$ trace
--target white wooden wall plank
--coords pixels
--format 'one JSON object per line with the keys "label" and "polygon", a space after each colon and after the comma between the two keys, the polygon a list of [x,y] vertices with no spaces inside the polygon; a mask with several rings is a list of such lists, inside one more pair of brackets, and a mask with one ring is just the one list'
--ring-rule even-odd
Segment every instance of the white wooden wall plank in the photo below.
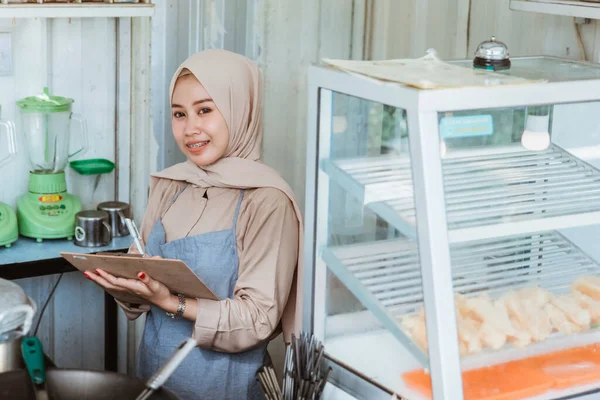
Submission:
{"label": "white wooden wall plank", "polygon": [[588,55],[588,60],[593,62],[600,63],[600,25],[597,21],[593,21],[591,25],[589,37],[591,37],[592,48]]}
{"label": "white wooden wall plank", "polygon": [[[396,7],[400,4],[387,0],[367,0],[368,18],[367,22],[365,58],[372,60],[378,60],[390,58],[390,54],[403,54],[410,46],[410,35],[403,33],[409,31],[408,25],[410,21],[411,12],[408,8],[415,5],[410,1],[405,7]],[[393,13],[395,17],[395,23],[397,26],[395,32],[389,33],[390,17]]]}
{"label": "white wooden wall plank", "polygon": [[511,11],[505,2],[494,0],[492,1],[472,1],[469,49],[469,57],[472,56],[478,44],[484,40],[488,40],[494,34],[498,40],[506,43],[512,56],[530,55],[543,53],[544,26],[545,22],[543,15],[527,13],[519,13]]}
{"label": "white wooden wall plank", "polygon": [[351,59],[360,60],[365,57],[365,42],[367,22],[366,19],[368,14],[367,9],[368,5],[366,0],[354,0],[352,8],[352,36],[350,44],[351,44]]}
{"label": "white wooden wall plank", "polygon": [[[115,103],[115,55],[115,22],[111,19],[100,19],[72,20],[52,20],[52,88],[55,93],[74,98],[74,112],[81,113],[88,123],[88,152],[79,158],[106,158],[114,161]],[[67,274],[62,283],[71,290],[56,291],[54,304],[55,314],[61,317],[55,319],[55,345],[57,362],[64,365],[70,362],[83,368],[102,369],[104,365],[103,344],[104,332],[103,328],[104,292],[78,274]],[[84,209],[95,208],[98,202],[114,199],[114,173],[102,176],[97,189],[93,190],[94,178],[80,176],[68,167],[69,190],[80,195]],[[72,141],[78,143],[77,138]]]}
{"label": "white wooden wall plank", "polygon": [[331,0],[321,3],[319,19],[320,24],[318,41],[319,46],[318,51],[320,56],[348,59],[352,57],[353,21],[353,7],[348,0]]}
{"label": "white wooden wall plank", "polygon": [[[116,95],[117,107],[115,140],[117,144],[115,151],[117,155],[117,189],[118,200],[129,203],[130,197],[131,143],[131,60],[131,18],[120,18],[116,21],[117,27],[117,91]],[[136,345],[134,336],[135,332],[135,323],[130,323],[122,309],[120,307],[117,315],[118,335],[118,341],[117,345],[118,359],[117,371],[121,373],[128,373],[134,376],[135,372],[134,365]],[[130,351],[133,352],[131,358],[129,355]]]}
{"label": "white wooden wall plank", "polygon": [[[16,280],[14,281],[23,288],[27,294],[37,305],[37,310],[32,327],[31,334],[34,334],[36,326],[40,317],[42,317],[38,328],[37,335],[41,342],[44,350],[52,360],[55,356],[55,345],[53,324],[55,320],[54,315],[53,299],[51,299],[47,306],[43,316],[41,314],[41,310],[44,304],[47,299],[52,288],[58,279],[58,275],[53,276],[47,276]],[[63,284],[61,280],[59,287]]]}
{"label": "white wooden wall plank", "polygon": [[132,66],[132,85],[131,102],[132,106],[131,131],[131,147],[136,150],[131,154],[131,174],[130,199],[135,220],[141,223],[146,207],[148,195],[148,185],[151,172],[156,170],[156,162],[158,147],[157,143],[152,134],[152,125],[150,109],[151,105],[150,91],[151,83],[151,67],[148,63],[151,47],[147,38],[151,38],[151,22],[146,19],[133,18],[132,23],[132,56],[131,60]]}
{"label": "white wooden wall plank", "polygon": [[[78,19],[70,21],[66,18],[56,20],[47,20],[51,27],[50,34],[51,46],[53,50],[50,55],[51,61],[51,79],[48,83],[51,93],[62,96],[74,98],[73,111],[83,115],[84,111],[82,76],[83,69],[81,63],[83,59],[82,48],[82,20]],[[53,360],[62,367],[71,367],[79,361],[83,361],[83,356],[81,350],[83,344],[80,337],[82,332],[80,324],[74,324],[73,318],[82,319],[81,299],[82,289],[74,274],[65,274],[59,287],[55,293],[52,304],[54,312],[54,348],[55,352]],[[72,171],[67,167],[66,171],[68,190],[74,194],[85,189],[85,180],[74,179],[79,185],[73,183]],[[71,144],[76,141],[73,136]],[[65,286],[70,290],[64,291]],[[87,200],[84,195],[83,201]]]}
{"label": "white wooden wall plank", "polygon": [[245,54],[246,46],[246,35],[247,13],[247,0],[227,0],[224,4],[224,16],[223,24],[226,34],[224,35],[223,48],[232,51],[242,54]]}
{"label": "white wooden wall plank", "polygon": [[131,156],[132,151],[131,146],[131,106],[130,102],[131,96],[131,18],[119,18],[116,22],[117,57],[116,64],[117,69],[116,72],[116,91],[115,95],[116,107],[116,117],[115,144],[114,148],[116,161],[116,189],[117,200],[124,202],[130,202],[130,178]]}
{"label": "white wooden wall plank", "polygon": [[28,147],[20,126],[18,110],[15,102],[23,97],[39,93],[47,82],[48,66],[46,60],[46,33],[47,23],[43,20],[17,20],[13,23],[9,20],[0,20],[3,25],[11,27],[13,31],[13,75],[0,77],[0,103],[2,107],[2,118],[14,121],[17,126],[17,156],[8,167],[12,174],[0,173],[0,200],[14,207],[18,196],[26,193],[30,165],[27,151]]}
{"label": "white wooden wall plank", "polygon": [[372,19],[368,33],[369,37],[369,52],[366,56],[371,59],[381,59],[415,57],[424,56],[427,49],[434,48],[441,58],[461,58],[465,56],[466,50],[467,24],[469,13],[470,0],[408,0],[404,1],[384,0],[371,0],[372,14]]}

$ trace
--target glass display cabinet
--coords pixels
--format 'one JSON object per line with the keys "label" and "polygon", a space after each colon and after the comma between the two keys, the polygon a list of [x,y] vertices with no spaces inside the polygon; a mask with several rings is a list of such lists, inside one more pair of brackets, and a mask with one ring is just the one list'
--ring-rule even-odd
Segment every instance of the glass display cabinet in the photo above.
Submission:
{"label": "glass display cabinet", "polygon": [[[361,399],[389,398],[394,394],[407,399],[555,399],[569,397],[600,398],[600,313],[600,66],[547,57],[512,58],[512,69],[501,73],[544,81],[508,86],[421,90],[345,72],[328,66],[313,66],[309,72],[309,130],[307,160],[305,284],[305,330],[311,330],[325,345],[328,362],[334,364],[334,383]],[[458,65],[470,67],[472,61],[458,61]]]}

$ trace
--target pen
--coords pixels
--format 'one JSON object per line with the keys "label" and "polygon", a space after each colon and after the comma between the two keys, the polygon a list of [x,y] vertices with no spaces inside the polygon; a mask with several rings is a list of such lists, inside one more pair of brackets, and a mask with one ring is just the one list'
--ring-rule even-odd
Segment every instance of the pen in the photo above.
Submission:
{"label": "pen", "polygon": [[133,220],[128,218],[125,218],[125,222],[130,233],[134,240],[134,242],[138,251],[141,255],[145,256],[145,252],[143,246],[141,242],[141,237],[139,232]]}

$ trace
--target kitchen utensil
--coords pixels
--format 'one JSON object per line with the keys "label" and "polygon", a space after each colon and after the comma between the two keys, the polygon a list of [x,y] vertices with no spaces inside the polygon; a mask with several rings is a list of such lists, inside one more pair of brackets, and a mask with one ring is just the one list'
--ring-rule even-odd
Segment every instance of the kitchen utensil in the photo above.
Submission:
{"label": "kitchen utensil", "polygon": [[[40,243],[43,239],[56,238],[72,238],[75,224],[74,215],[81,210],[81,202],[79,198],[68,193],[64,170],[70,158],[84,153],[87,149],[87,133],[85,121],[82,117],[71,112],[72,99],[50,95],[46,87],[43,94],[29,97],[17,101],[21,117],[21,130],[27,142],[31,167],[29,178],[28,193],[17,199],[17,216],[20,235],[34,238]],[[81,147],[73,153],[69,153],[71,122],[76,121],[80,124],[81,138]]]}
{"label": "kitchen utensil", "polygon": [[82,175],[95,175],[104,174],[112,172],[116,165],[111,161],[106,159],[98,158],[94,159],[87,159],[71,161],[69,164],[71,168],[77,172]]}
{"label": "kitchen utensil", "polygon": [[97,207],[97,209],[107,212],[109,215],[109,222],[111,226],[111,231],[112,237],[120,237],[129,235],[130,233],[126,223],[126,219],[131,218],[131,209],[128,203],[114,201],[100,203]]}
{"label": "kitchen utensil", "polygon": [[292,343],[287,346],[284,364],[284,376],[282,389],[280,389],[273,369],[269,366],[261,368],[258,374],[258,378],[267,400],[317,400],[321,397],[331,369],[322,370],[322,358],[324,351],[324,346],[315,337],[304,332],[300,332],[300,337],[292,336]]}
{"label": "kitchen utensil", "polygon": [[480,43],[475,53],[475,57],[473,61],[473,67],[477,69],[481,69],[495,71],[500,71],[510,69],[511,65],[510,57],[507,46],[503,43],[496,40],[496,39],[493,35],[490,40]]}
{"label": "kitchen utensil", "polygon": [[[7,204],[0,202],[0,246],[10,247],[18,238],[18,225],[15,211]],[[6,136],[6,141],[4,142],[0,139],[0,148],[7,149],[7,154],[3,156],[0,154],[0,168],[15,158],[16,152],[16,139],[14,125],[11,121],[0,120],[0,133],[4,133]]]}
{"label": "kitchen utensil", "polygon": [[92,195],[93,195],[97,188],[100,180],[103,174],[107,174],[113,171],[115,167],[115,164],[109,160],[100,158],[93,159],[88,159],[72,161],[69,163],[70,167],[81,175],[85,176],[96,175],[93,186]]}
{"label": "kitchen utensil", "polygon": [[107,212],[99,210],[88,210],[78,212],[75,217],[75,235],[74,244],[81,247],[100,247],[108,245],[112,239],[111,234],[111,227],[109,223],[110,218]]}
{"label": "kitchen utensil", "polygon": [[179,346],[169,359],[166,364],[149,379],[146,385],[146,388],[135,400],[146,400],[157,390],[164,384],[185,358],[191,353],[191,351],[197,347],[197,342],[194,338],[189,338]]}
{"label": "kitchen utensil", "polygon": [[23,339],[21,347],[23,359],[32,382],[35,386],[35,390],[36,400],[48,400],[48,395],[46,389],[45,363],[42,345],[38,338],[34,336]]}

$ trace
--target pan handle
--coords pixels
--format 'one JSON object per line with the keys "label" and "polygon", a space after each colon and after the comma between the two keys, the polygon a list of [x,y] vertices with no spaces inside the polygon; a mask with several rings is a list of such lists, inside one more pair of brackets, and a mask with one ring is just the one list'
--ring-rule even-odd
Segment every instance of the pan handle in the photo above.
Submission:
{"label": "pan handle", "polygon": [[[127,227],[126,221],[127,217],[123,212],[122,210],[117,211],[119,218],[119,228],[118,226],[119,232],[123,232]],[[129,234],[128,228],[127,230],[128,234]]]}
{"label": "pan handle", "polygon": [[192,338],[188,338],[185,342],[181,343],[175,352],[171,356],[165,365],[164,365],[150,378],[146,384],[147,389],[138,396],[136,400],[146,399],[152,392],[158,390],[163,385],[182,362],[191,352],[191,351],[197,347],[197,341]]}
{"label": "pan handle", "polygon": [[102,223],[107,232],[108,236],[108,243],[109,241],[109,244],[112,239],[112,234],[111,227],[106,221],[102,221]]}

